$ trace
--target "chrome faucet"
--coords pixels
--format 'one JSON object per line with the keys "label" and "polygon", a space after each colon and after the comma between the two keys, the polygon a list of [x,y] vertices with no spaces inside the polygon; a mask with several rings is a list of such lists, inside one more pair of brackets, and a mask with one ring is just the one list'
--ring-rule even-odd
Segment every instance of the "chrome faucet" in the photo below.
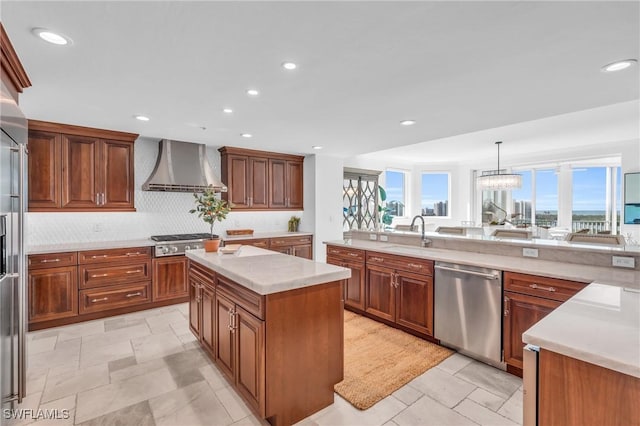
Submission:
{"label": "chrome faucet", "polygon": [[431,243],[431,240],[427,239],[425,236],[425,225],[424,218],[420,215],[416,215],[412,220],[410,227],[413,231],[413,228],[415,224],[416,219],[420,219],[422,223],[421,224],[421,246],[423,247],[427,247],[427,245]]}

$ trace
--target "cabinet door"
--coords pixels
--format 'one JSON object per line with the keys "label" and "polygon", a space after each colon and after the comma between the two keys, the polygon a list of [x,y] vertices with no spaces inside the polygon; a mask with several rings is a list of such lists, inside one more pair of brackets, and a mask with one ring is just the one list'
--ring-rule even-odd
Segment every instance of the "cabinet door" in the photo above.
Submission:
{"label": "cabinet door", "polygon": [[299,246],[293,246],[292,249],[292,254],[295,256],[308,259],[311,260],[313,257],[312,250],[312,246],[310,245],[301,245]]}
{"label": "cabinet door", "polygon": [[170,256],[166,257],[153,259],[153,301],[182,298],[188,296],[189,292],[187,285],[187,258],[183,256]]}
{"label": "cabinet door", "polygon": [[345,281],[344,296],[344,301],[345,305],[361,310],[365,310],[365,275],[366,273],[364,263],[348,262],[344,262],[338,266],[346,267],[351,269],[351,277]]}
{"label": "cabinet door", "polygon": [[395,321],[395,288],[392,283],[392,278],[393,270],[377,266],[367,266],[366,295],[365,311],[386,320]]}
{"label": "cabinet door", "polygon": [[287,202],[286,187],[286,175],[287,169],[285,160],[275,159],[269,159],[269,208],[283,209],[287,207],[286,200]]}
{"label": "cabinet door", "polygon": [[265,209],[269,207],[268,193],[269,181],[269,168],[268,159],[256,157],[257,158],[249,157],[250,186],[249,193],[250,200],[249,204],[250,208]]}
{"label": "cabinet door", "polygon": [[430,336],[433,336],[433,281],[431,276],[428,276],[406,272],[398,272],[396,276],[397,286],[396,293],[397,291],[396,322],[399,324]]}
{"label": "cabinet door", "polygon": [[189,325],[190,329],[195,336],[200,340],[200,319],[201,315],[200,302],[200,283],[189,275]]}
{"label": "cabinet door", "polygon": [[231,204],[232,208],[249,208],[249,158],[246,156],[232,155],[228,155],[227,159],[228,177],[229,182],[226,182],[228,188],[228,192],[221,195]]}
{"label": "cabinet door", "polygon": [[264,416],[265,398],[265,323],[258,319],[240,307],[236,305],[236,313],[234,321],[234,329],[237,346],[236,354],[237,358],[236,379],[237,389],[261,416]]}
{"label": "cabinet door", "polygon": [[38,269],[28,272],[28,286],[29,322],[36,322],[56,319],[76,316],[78,313],[78,300],[77,267],[73,266],[66,267]]}
{"label": "cabinet door", "polygon": [[504,307],[503,328],[504,354],[505,362],[514,367],[523,368],[523,349],[522,334],[528,329],[551,312],[561,304],[561,302],[541,298],[532,296],[509,292],[504,292]]}
{"label": "cabinet door", "polygon": [[218,366],[231,382],[235,381],[235,334],[231,332],[232,318],[234,311],[234,303],[219,293],[216,293],[214,310],[215,316],[214,324],[215,326],[215,360]]}
{"label": "cabinet door", "polygon": [[62,135],[62,202],[61,204],[63,208],[75,208],[90,209],[98,207],[99,179],[97,175],[97,163],[100,141],[95,138],[72,135]]}
{"label": "cabinet door", "polygon": [[295,161],[286,161],[286,184],[287,208],[296,209],[303,209],[303,163]]}
{"label": "cabinet door", "polygon": [[134,209],[134,193],[133,144],[128,142],[110,141],[106,140],[101,143],[101,154],[99,163],[101,183],[100,188],[101,197],[100,204],[101,208],[116,208],[120,210],[129,209]]}
{"label": "cabinet door", "polygon": [[28,136],[28,171],[28,207],[30,211],[53,209],[59,208],[61,204],[61,143],[60,134],[42,131],[30,130]]}
{"label": "cabinet door", "polygon": [[214,311],[215,301],[215,293],[213,288],[207,285],[203,285],[201,288],[200,306],[201,310],[201,327],[200,331],[201,335],[201,342],[204,347],[211,355],[215,354],[215,315]]}
{"label": "cabinet door", "polygon": [[291,246],[282,246],[280,247],[270,247],[270,250],[285,254],[290,255],[294,254],[293,253],[293,247]]}

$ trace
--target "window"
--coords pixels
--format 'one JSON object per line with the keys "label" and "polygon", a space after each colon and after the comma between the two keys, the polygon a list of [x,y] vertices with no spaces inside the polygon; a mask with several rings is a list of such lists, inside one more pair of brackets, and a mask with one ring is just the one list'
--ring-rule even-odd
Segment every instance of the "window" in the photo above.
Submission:
{"label": "window", "polygon": [[449,203],[450,173],[423,172],[421,176],[421,216],[449,217]]}
{"label": "window", "polygon": [[575,233],[579,231],[596,233],[601,232],[609,232],[619,223],[620,207],[619,199],[620,189],[620,167],[573,167],[572,172],[572,193],[572,229]]}
{"label": "window", "polygon": [[535,171],[535,219],[534,223],[538,226],[548,228],[557,226],[558,216],[558,175],[556,169],[539,169]]}
{"label": "window", "polygon": [[401,171],[386,170],[385,175],[385,189],[387,197],[386,202],[387,211],[390,216],[399,217],[405,216],[406,193],[405,184],[405,173]]}
{"label": "window", "polygon": [[530,170],[516,172],[522,176],[522,188],[512,191],[511,223],[517,226],[527,226],[532,224],[533,188],[532,171]]}

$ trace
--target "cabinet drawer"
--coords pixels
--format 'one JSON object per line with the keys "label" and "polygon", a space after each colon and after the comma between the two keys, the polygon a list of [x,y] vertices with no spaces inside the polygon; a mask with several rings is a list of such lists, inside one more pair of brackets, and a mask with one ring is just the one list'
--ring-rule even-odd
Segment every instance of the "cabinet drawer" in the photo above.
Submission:
{"label": "cabinet drawer", "polygon": [[504,272],[504,290],[546,298],[559,301],[565,301],[584,288],[587,284],[578,282],[518,273]]}
{"label": "cabinet drawer", "polygon": [[114,285],[138,281],[145,281],[151,279],[151,260],[146,261],[108,264],[86,265],[79,265],[79,278],[80,288],[86,288],[110,285]]}
{"label": "cabinet drawer", "polygon": [[270,241],[270,247],[277,247],[299,245],[312,244],[312,236],[300,236],[298,237],[286,237],[272,238]]}
{"label": "cabinet drawer", "polygon": [[188,272],[189,280],[194,280],[199,283],[207,285],[214,289],[215,278],[216,276],[215,272],[196,263],[189,261]]}
{"label": "cabinet drawer", "polygon": [[86,264],[103,263],[130,260],[142,260],[151,258],[151,247],[136,247],[134,248],[125,248],[102,250],[83,251],[79,252],[78,263],[81,264]]}
{"label": "cabinet drawer", "polygon": [[216,291],[229,299],[260,319],[264,319],[264,296],[258,294],[242,286],[223,276],[217,276],[217,282]]}
{"label": "cabinet drawer", "polygon": [[327,257],[336,257],[341,258],[347,260],[355,260],[365,262],[365,251],[361,250],[328,245],[327,248]]}
{"label": "cabinet drawer", "polygon": [[65,252],[63,253],[52,253],[32,255],[28,255],[28,269],[37,269],[68,266],[75,266],[77,263],[77,252]]}
{"label": "cabinet drawer", "polygon": [[151,301],[150,292],[150,282],[141,282],[141,283],[104,287],[80,291],[79,304],[79,310],[80,314],[102,311],[128,306],[143,304]]}
{"label": "cabinet drawer", "polygon": [[257,247],[265,249],[269,249],[269,239],[265,238],[261,239],[251,239],[237,240],[235,239],[231,240],[227,240],[226,239],[225,244],[235,244],[248,245]]}
{"label": "cabinet drawer", "polygon": [[384,254],[373,252],[367,252],[366,264],[379,265],[394,269],[417,273],[427,275],[433,275],[433,266],[434,262],[430,260]]}

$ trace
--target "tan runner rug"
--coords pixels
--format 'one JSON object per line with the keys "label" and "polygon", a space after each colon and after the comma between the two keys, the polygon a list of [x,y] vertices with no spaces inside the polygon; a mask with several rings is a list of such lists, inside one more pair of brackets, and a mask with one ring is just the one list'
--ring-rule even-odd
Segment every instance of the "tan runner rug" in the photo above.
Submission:
{"label": "tan runner rug", "polygon": [[429,342],[383,324],[345,310],[344,315],[344,380],[334,386],[335,391],[357,408],[363,410],[369,408],[413,379],[450,356],[453,351]]}

